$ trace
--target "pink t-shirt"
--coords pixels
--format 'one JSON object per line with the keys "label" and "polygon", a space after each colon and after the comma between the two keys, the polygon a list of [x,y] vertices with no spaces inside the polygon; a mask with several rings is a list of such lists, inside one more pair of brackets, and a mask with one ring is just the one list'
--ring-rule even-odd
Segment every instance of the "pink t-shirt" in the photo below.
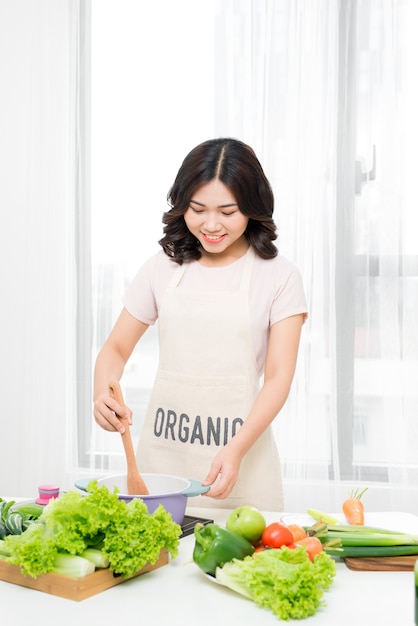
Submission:
{"label": "pink t-shirt", "polygon": [[[280,254],[273,259],[266,260],[255,255],[253,270],[250,287],[250,307],[251,329],[258,369],[262,372],[266,356],[268,338],[270,326],[288,317],[298,314],[307,314],[307,305],[300,273],[296,266]],[[157,321],[164,292],[178,264],[174,262],[161,250],[147,260],[140,269],[126,291],[123,300],[124,306],[131,315],[145,324],[153,324]],[[203,266],[197,261],[188,262],[186,270],[177,288],[222,291],[231,291],[239,289],[241,274],[245,260],[245,255],[230,265],[215,268]]]}

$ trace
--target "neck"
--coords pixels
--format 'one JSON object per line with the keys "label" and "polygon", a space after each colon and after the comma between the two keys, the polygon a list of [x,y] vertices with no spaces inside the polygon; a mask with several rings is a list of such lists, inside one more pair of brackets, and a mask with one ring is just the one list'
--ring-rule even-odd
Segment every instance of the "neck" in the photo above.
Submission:
{"label": "neck", "polygon": [[246,239],[235,246],[231,246],[221,253],[210,253],[203,249],[201,251],[202,255],[199,261],[201,265],[209,267],[220,267],[232,264],[246,254],[249,248],[248,242]]}

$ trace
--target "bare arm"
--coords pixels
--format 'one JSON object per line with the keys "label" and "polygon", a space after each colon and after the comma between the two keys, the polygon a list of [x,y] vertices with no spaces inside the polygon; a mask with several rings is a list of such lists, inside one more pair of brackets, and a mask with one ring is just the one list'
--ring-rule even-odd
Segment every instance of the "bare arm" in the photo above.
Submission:
{"label": "bare arm", "polygon": [[240,464],[245,455],[252,446],[273,421],[286,402],[294,375],[296,365],[303,319],[303,315],[294,315],[275,324],[271,327],[266,359],[264,377],[264,383],[241,429],[218,454],[212,463],[210,471],[203,484],[213,484],[220,473],[222,474],[218,484],[211,489],[208,495],[217,498],[224,498],[229,495],[238,478]]}
{"label": "bare arm", "polygon": [[122,408],[109,394],[108,387],[111,380],[120,380],[123,374],[125,366],[137,343],[147,329],[148,325],[135,319],[127,310],[123,309],[104,345],[97,356],[94,372],[94,390],[93,394],[94,406],[93,412],[97,424],[106,430],[124,432],[123,423],[116,417],[115,413],[131,421],[132,413],[128,407]]}

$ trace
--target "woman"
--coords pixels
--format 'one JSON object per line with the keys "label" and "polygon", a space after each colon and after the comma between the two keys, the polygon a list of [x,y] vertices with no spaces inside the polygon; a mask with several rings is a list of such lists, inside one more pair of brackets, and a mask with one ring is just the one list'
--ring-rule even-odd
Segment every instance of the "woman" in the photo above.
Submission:
{"label": "woman", "polygon": [[131,410],[122,407],[109,395],[108,384],[113,379],[120,379],[132,351],[149,326],[159,319],[159,365],[137,452],[140,472],[167,473],[200,480],[211,487],[206,495],[193,499],[194,506],[235,508],[246,503],[264,510],[284,510],[280,465],[271,425],[287,399],[295,369],[302,325],[307,315],[306,303],[300,274],[293,264],[278,254],[274,241],[277,235],[273,217],[274,200],[271,187],[253,150],[241,141],[229,138],[219,138],[199,144],[185,157],[168,196],[170,209],[163,215],[164,235],[160,242],[162,249],[144,264],[125,294],[123,310],[97,358],[94,387],[94,415],[97,423],[106,430],[123,432],[123,425],[116,415],[131,419]]}

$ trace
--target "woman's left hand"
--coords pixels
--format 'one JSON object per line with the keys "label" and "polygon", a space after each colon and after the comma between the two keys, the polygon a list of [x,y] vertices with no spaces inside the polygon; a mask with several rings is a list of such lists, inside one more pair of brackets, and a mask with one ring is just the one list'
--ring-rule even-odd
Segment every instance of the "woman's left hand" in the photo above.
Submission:
{"label": "woman's left hand", "polygon": [[204,485],[211,485],[211,489],[203,495],[217,499],[225,499],[230,495],[238,479],[240,465],[240,461],[227,447],[217,454],[213,461],[209,472],[202,483]]}

